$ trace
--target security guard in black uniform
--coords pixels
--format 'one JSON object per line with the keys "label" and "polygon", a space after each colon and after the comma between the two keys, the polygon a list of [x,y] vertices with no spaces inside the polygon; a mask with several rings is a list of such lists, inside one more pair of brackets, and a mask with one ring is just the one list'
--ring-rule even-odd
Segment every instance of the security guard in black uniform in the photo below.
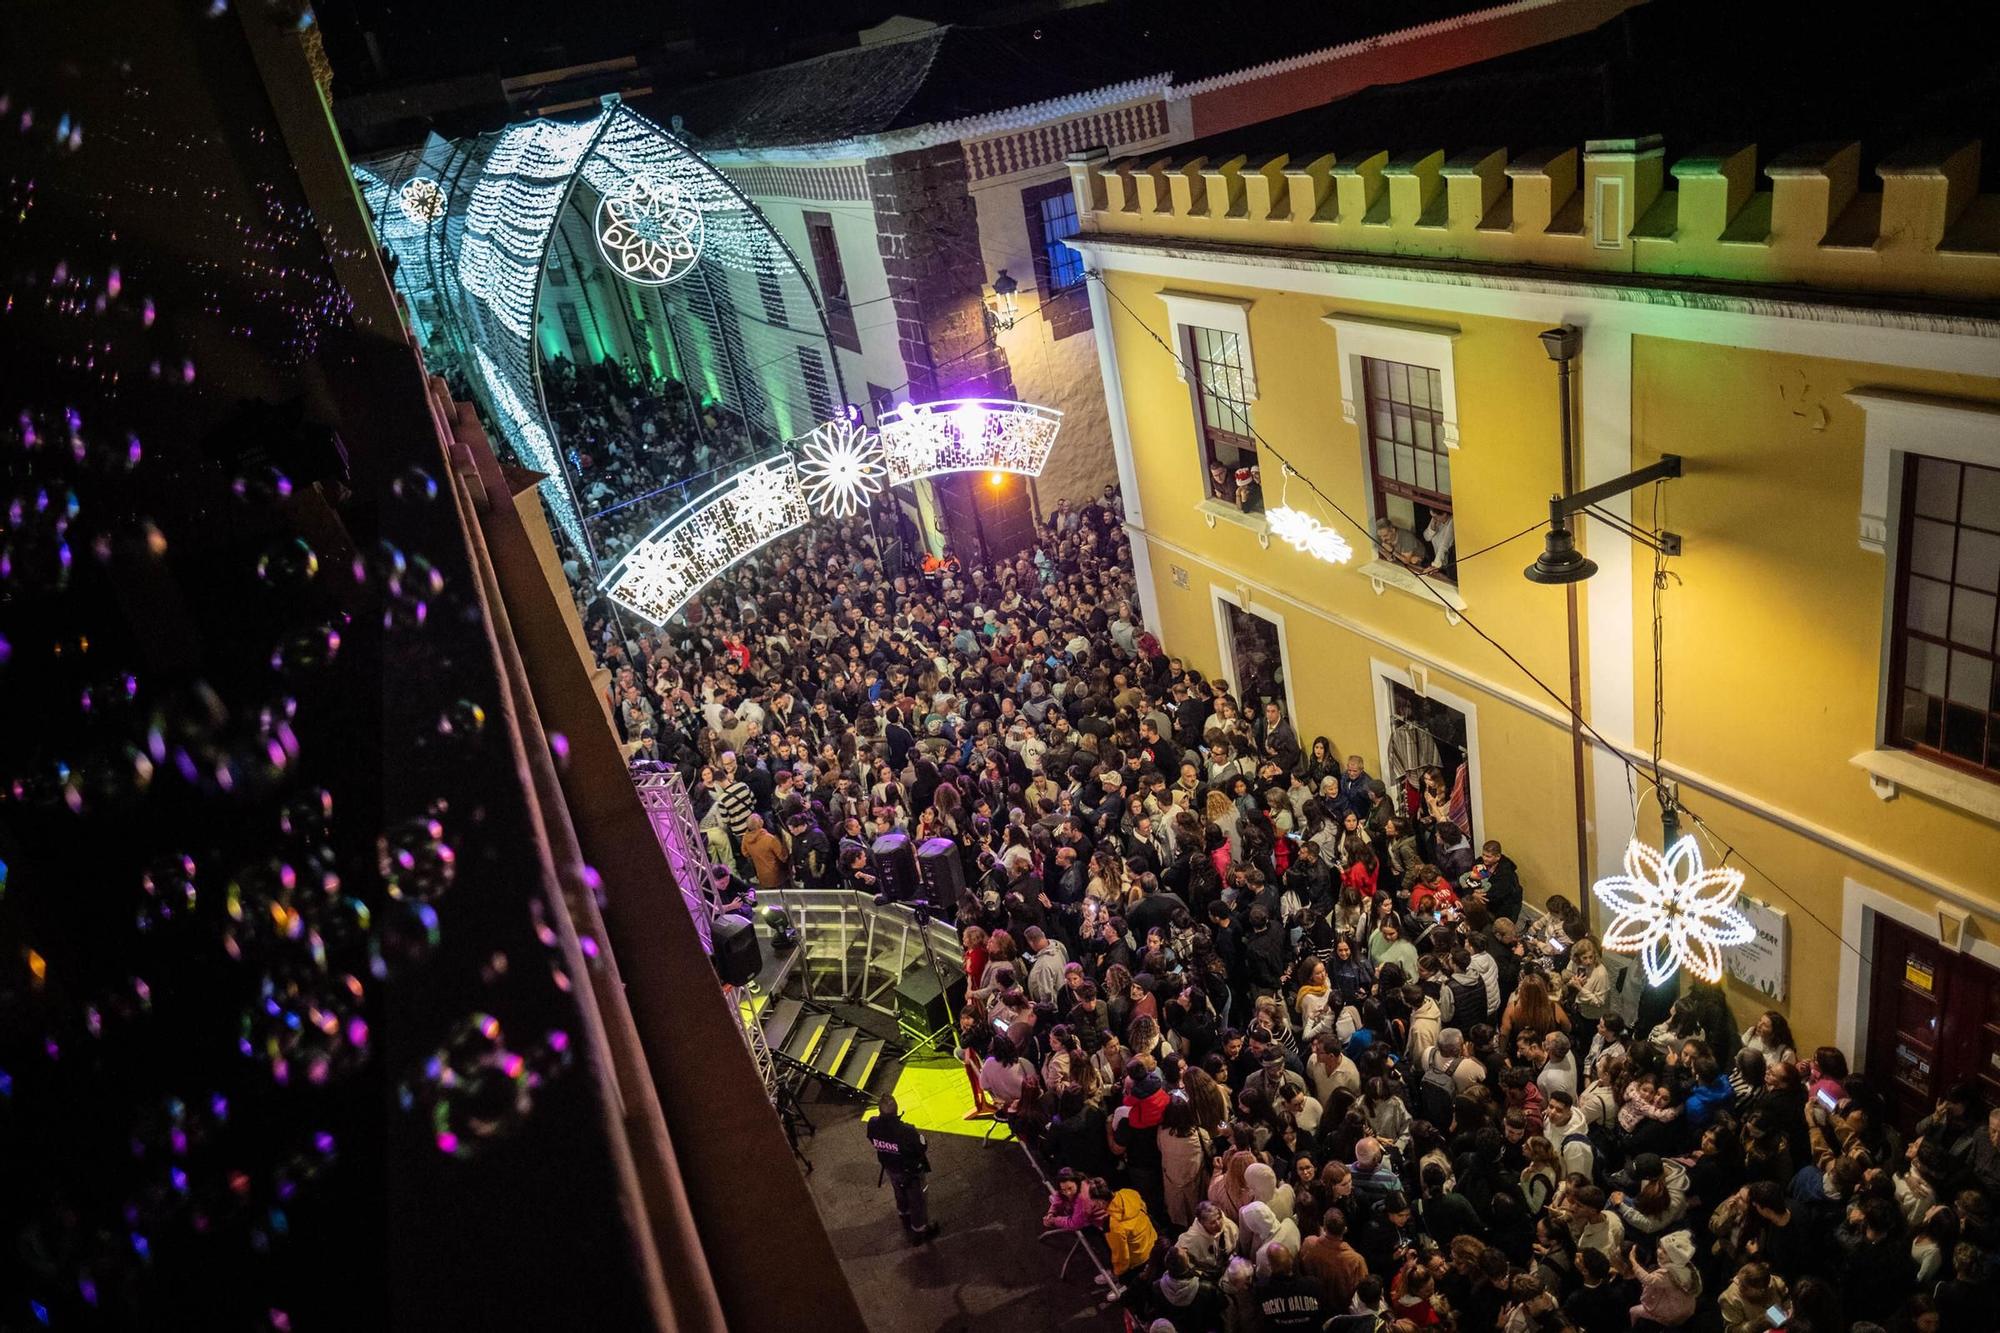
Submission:
{"label": "security guard in black uniform", "polygon": [[920,1242],[938,1234],[939,1225],[928,1218],[925,1177],[930,1171],[926,1142],[921,1133],[900,1119],[898,1106],[892,1095],[880,1098],[878,1114],[863,1124],[871,1144],[892,1187],[898,1211],[911,1236]]}

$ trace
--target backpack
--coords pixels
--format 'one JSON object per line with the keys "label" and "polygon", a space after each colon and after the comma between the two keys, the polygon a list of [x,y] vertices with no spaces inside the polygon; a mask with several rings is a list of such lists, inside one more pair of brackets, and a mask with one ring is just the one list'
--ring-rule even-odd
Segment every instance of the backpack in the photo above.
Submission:
{"label": "backpack", "polygon": [[1455,1071],[1465,1057],[1456,1057],[1447,1065],[1439,1067],[1434,1052],[1426,1056],[1424,1071],[1417,1090],[1417,1095],[1420,1117],[1442,1132],[1447,1130],[1451,1124],[1456,1097]]}

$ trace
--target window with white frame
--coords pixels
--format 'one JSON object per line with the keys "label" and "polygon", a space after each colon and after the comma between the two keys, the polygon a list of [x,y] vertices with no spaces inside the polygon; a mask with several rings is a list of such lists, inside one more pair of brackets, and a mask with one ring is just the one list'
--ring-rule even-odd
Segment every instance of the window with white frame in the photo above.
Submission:
{"label": "window with white frame", "polygon": [[2000,783],[2000,648],[1996,648],[1996,607],[2000,607],[2000,470],[1928,456],[1906,459],[1900,517],[1886,742]]}
{"label": "window with white frame", "polygon": [[[1391,557],[1455,583],[1456,559],[1452,513],[1451,459],[1442,437],[1441,375],[1437,369],[1364,356],[1367,448],[1378,542]],[[1384,542],[1382,520],[1394,525],[1395,533]]]}
{"label": "window with white frame", "polygon": [[1249,300],[1162,290],[1159,295],[1168,308],[1177,355],[1177,373],[1189,386],[1205,499],[1203,509],[1214,516],[1244,515],[1252,526],[1262,525],[1263,494],[1257,443],[1251,420],[1252,407],[1259,393],[1248,323]]}
{"label": "window with white frame", "polygon": [[1885,554],[1880,720],[1873,747],[1853,756],[1852,763],[1868,772],[1877,796],[1891,800],[1904,787],[2000,824],[2000,607],[2000,403],[1937,396],[1882,386],[1862,386],[1844,395],[1866,413],[1858,534],[1862,549]]}
{"label": "window with white frame", "polygon": [[1257,469],[1258,454],[1249,421],[1250,404],[1245,389],[1242,340],[1234,333],[1198,326],[1187,329],[1191,378],[1195,391],[1210,498],[1256,513],[1263,508]]}
{"label": "window with white frame", "polygon": [[1453,471],[1459,435],[1453,352],[1458,327],[1333,314],[1324,320],[1336,333],[1338,376],[1343,418],[1357,427],[1370,497],[1370,521],[1377,547],[1376,559],[1362,571],[1381,581],[1414,588],[1411,574],[1424,571],[1434,583],[1455,581],[1456,540]]}

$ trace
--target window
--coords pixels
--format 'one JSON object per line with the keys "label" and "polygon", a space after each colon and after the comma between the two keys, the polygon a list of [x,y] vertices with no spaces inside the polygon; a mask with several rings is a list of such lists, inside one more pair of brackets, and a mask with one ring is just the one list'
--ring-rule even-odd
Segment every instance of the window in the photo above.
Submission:
{"label": "window", "polygon": [[1036,285],[1041,297],[1042,311],[1057,340],[1092,327],[1082,255],[1062,242],[1080,230],[1073,188],[1066,179],[1025,189],[1022,198],[1032,253]]}
{"label": "window", "polygon": [[1911,456],[1904,467],[1888,729],[1889,744],[2000,781],[2000,680],[1996,680],[1996,604],[2000,602],[2000,470],[1941,458]]}
{"label": "window", "polygon": [[569,346],[572,360],[584,360],[585,339],[576,307],[568,302],[559,302],[557,308],[560,322]]}
{"label": "window", "polygon": [[1258,457],[1249,421],[1250,400],[1244,370],[1242,339],[1238,334],[1201,326],[1188,326],[1187,331],[1210,496],[1250,512],[1262,511],[1261,487],[1253,475],[1248,481],[1240,480],[1243,469],[1256,469]]}
{"label": "window", "polygon": [[1455,581],[1450,460],[1444,437],[1444,395],[1440,370],[1365,356],[1362,360],[1369,462],[1374,498],[1374,518],[1391,520],[1399,530],[1397,541],[1407,552],[1412,544],[1423,547],[1421,555],[1411,551],[1410,558],[1439,568],[1444,579]]}
{"label": "window", "polygon": [[824,362],[818,351],[808,347],[801,347],[796,350],[803,382],[806,388],[808,401],[815,425],[833,420],[835,415],[832,395],[828,381]]}
{"label": "window", "polygon": [[890,389],[871,383],[866,384],[866,392],[872,419],[878,426],[883,415],[893,409],[896,405],[894,392]]}
{"label": "window", "polygon": [[820,285],[830,337],[835,345],[857,353],[862,351],[831,216],[822,212],[809,211],[804,214],[810,247]]}
{"label": "window", "polygon": [[782,326],[787,325],[786,310],[783,292],[776,276],[760,265],[756,273],[756,280],[766,319],[775,325]]}
{"label": "window", "polygon": [[559,255],[558,247],[552,244],[548,250],[546,264],[547,279],[551,284],[565,287],[568,283],[566,272]]}

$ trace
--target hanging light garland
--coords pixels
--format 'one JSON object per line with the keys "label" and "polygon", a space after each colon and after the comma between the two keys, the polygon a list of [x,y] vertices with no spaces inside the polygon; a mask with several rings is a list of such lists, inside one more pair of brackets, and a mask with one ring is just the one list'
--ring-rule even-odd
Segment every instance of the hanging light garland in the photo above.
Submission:
{"label": "hanging light garland", "polygon": [[1664,855],[1634,838],[1624,854],[1624,874],[1599,879],[1592,888],[1597,900],[1616,915],[1601,937],[1605,950],[1639,956],[1649,984],[1660,987],[1684,967],[1705,981],[1717,982],[1723,974],[1722,949],[1749,943],[1756,932],[1735,905],[1744,884],[1743,872],[1730,867],[1706,868],[1694,837],[1683,834]]}

